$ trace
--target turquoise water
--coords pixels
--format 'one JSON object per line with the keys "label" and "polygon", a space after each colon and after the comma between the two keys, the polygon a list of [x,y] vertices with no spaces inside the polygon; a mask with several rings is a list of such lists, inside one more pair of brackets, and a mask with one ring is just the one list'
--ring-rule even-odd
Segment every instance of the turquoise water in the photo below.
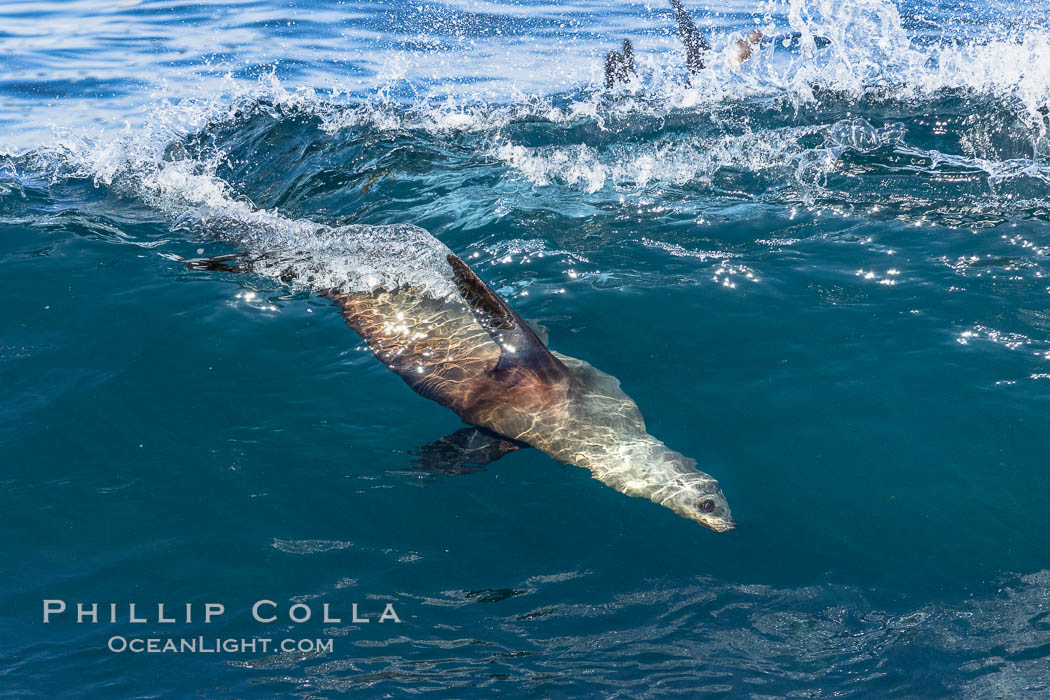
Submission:
{"label": "turquoise water", "polygon": [[[718,61],[689,84],[669,11],[660,5],[301,3],[60,3],[0,6],[0,387],[0,504],[5,567],[0,584],[0,693],[21,697],[243,697],[363,695],[666,696],[1042,697],[1050,693],[1050,482],[1046,420],[1050,402],[1050,144],[1043,107],[1050,92],[1050,38],[1038,3],[899,5],[876,0],[692,7],[716,52],[746,29],[829,38],[811,50],[768,42],[739,70]],[[650,432],[718,478],[739,526],[718,535],[645,500],[628,498],[533,449],[514,452],[480,473],[444,477],[418,471],[412,452],[462,426],[454,413],[418,396],[375,359],[323,296],[270,275],[191,271],[178,260],[253,248],[289,253],[316,242],[315,225],[419,224],[461,256],[522,315],[548,326],[551,347],[616,375],[644,413]],[[107,650],[112,637],[332,639],[331,652],[134,654]],[[602,55],[628,36],[635,42],[640,78],[611,92],[602,90]],[[42,624],[44,599],[101,604],[103,622],[78,624],[70,612]],[[369,263],[336,234],[313,262],[352,272]],[[193,608],[192,622],[157,623],[156,603]],[[257,623],[250,608],[261,598],[278,603],[279,622]],[[395,273],[427,275],[415,258],[379,257]],[[313,606],[312,620],[292,625],[286,613],[295,602]],[[204,625],[204,605],[215,601],[227,612]],[[117,623],[105,623],[109,602],[123,606]],[[376,620],[390,602],[402,623]],[[151,620],[129,623],[129,602]],[[321,604],[343,621],[322,623]],[[353,603],[372,623],[351,622]]]}

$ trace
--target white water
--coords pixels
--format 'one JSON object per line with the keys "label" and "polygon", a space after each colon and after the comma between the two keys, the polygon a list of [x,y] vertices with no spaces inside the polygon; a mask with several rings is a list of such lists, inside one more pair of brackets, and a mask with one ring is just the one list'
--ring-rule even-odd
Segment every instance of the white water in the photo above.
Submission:
{"label": "white water", "polygon": [[[1014,179],[1050,181],[1050,171],[1040,157],[1046,150],[1046,125],[1041,111],[1050,95],[1050,43],[1042,15],[1033,11],[1027,23],[988,26],[986,35],[941,38],[921,45],[908,36],[896,5],[884,0],[794,0],[768,3],[752,20],[770,38],[795,30],[802,36],[794,49],[767,41],[741,69],[717,58],[738,34],[713,32],[714,58],[705,74],[687,82],[678,40],[672,35],[638,38],[639,79],[610,95],[600,88],[600,55],[573,54],[579,47],[565,45],[564,66],[588,65],[591,78],[568,95],[553,95],[564,82],[553,80],[550,91],[522,92],[510,81],[503,100],[479,99],[481,92],[452,92],[437,87],[419,92],[409,103],[393,95],[425,62],[414,52],[388,53],[365,100],[337,85],[322,89],[288,86],[272,76],[252,81],[231,78],[203,81],[200,97],[158,98],[139,121],[98,133],[79,128],[57,129],[48,146],[28,151],[36,169],[90,178],[139,198],[167,214],[175,225],[190,225],[262,258],[256,268],[264,274],[301,280],[316,288],[339,287],[361,290],[410,284],[427,287],[440,296],[451,292],[443,244],[418,227],[333,227],[260,209],[216,175],[221,151],[203,160],[173,158],[166,149],[188,136],[234,121],[252,111],[318,116],[324,133],[364,127],[376,133],[487,134],[488,155],[536,187],[566,185],[592,195],[607,187],[631,189],[709,181],[723,168],[758,174],[776,170],[810,190],[838,166],[843,154],[886,145],[908,149],[906,131],[891,124],[880,130],[855,117],[821,125],[761,128],[735,123],[735,134],[660,136],[641,144],[529,146],[519,142],[510,126],[527,120],[567,129],[586,120],[604,131],[629,116],[664,118],[682,109],[717,123],[725,112],[742,103],[779,104],[796,110],[820,105],[819,90],[831,91],[840,102],[865,99],[894,103],[929,100],[946,90],[963,90],[1010,106],[1030,131],[1033,157],[1000,160],[979,146],[986,137],[979,122],[963,137],[971,152],[951,155],[910,146],[910,154],[955,167],[979,169],[996,186]],[[815,148],[800,141],[813,136],[824,140]]]}

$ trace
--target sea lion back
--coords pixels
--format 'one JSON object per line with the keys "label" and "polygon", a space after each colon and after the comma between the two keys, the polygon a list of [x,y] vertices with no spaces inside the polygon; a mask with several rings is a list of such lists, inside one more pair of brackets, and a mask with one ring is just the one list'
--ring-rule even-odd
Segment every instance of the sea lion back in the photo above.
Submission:
{"label": "sea lion back", "polygon": [[477,380],[486,376],[499,360],[500,350],[462,301],[453,297],[438,299],[421,290],[410,288],[366,293],[330,293],[330,298],[341,307],[345,322],[365,340],[376,357],[396,373],[417,393],[461,413],[472,404],[483,387]]}

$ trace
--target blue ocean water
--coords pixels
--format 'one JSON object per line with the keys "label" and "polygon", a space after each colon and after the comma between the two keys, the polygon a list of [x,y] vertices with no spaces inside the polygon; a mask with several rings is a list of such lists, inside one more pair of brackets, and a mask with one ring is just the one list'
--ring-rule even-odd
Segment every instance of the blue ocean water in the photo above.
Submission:
{"label": "blue ocean water", "polygon": [[[798,0],[689,6],[713,46],[709,69],[690,80],[669,8],[659,3],[119,2],[0,4],[0,505],[5,567],[0,583],[0,694],[13,697],[536,696],[1042,697],[1050,694],[1050,480],[1047,466],[1050,399],[1050,38],[1044,4]],[[477,474],[438,476],[414,468],[413,451],[462,426],[453,413],[416,395],[378,361],[317,292],[267,275],[190,271],[180,259],[235,252],[243,244],[288,251],[307,242],[316,224],[419,224],[464,258],[524,316],[548,326],[551,347],[614,374],[643,411],[650,432],[720,479],[738,527],[719,535],[643,499],[630,499],[533,449],[514,452]],[[111,652],[112,638],[330,639],[331,650],[194,653]],[[639,76],[627,86],[603,89],[603,54],[628,37],[634,42]],[[757,26],[770,38],[738,69],[722,58],[731,41]],[[340,244],[319,252],[324,264],[351,272],[369,264]],[[250,613],[255,601],[273,600],[280,619],[260,624]],[[100,603],[100,623],[75,622],[75,603]],[[381,261],[408,276],[429,272],[408,258]],[[43,624],[43,600],[64,600],[70,610]],[[302,625],[287,619],[295,603],[314,611]],[[177,623],[157,622],[158,602],[179,613]],[[204,624],[205,604],[222,603],[225,613]],[[377,621],[389,602],[402,622]],[[149,622],[128,621],[132,602]],[[341,622],[322,622],[324,603]]]}

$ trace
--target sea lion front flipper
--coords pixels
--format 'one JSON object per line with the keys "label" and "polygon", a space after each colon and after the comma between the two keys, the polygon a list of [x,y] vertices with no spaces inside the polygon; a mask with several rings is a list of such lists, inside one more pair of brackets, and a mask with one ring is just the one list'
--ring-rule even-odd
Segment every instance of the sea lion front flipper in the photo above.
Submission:
{"label": "sea lion front flipper", "polygon": [[510,440],[494,433],[471,427],[458,430],[438,440],[424,446],[417,452],[412,453],[417,457],[414,461],[419,469],[445,475],[456,475],[473,473],[484,471],[484,467],[511,452],[528,446]]}
{"label": "sea lion front flipper", "polygon": [[524,319],[528,325],[536,335],[541,342],[546,346],[549,341],[549,332],[547,327],[532,319]]}
{"label": "sea lion front flipper", "polygon": [[502,350],[495,372],[504,371],[516,367],[522,367],[545,373],[552,377],[563,376],[568,373],[566,367],[553,356],[529,325],[516,313],[464,262],[457,256],[451,253],[446,257],[453,270],[455,284],[481,327],[485,329]]}
{"label": "sea lion front flipper", "polygon": [[704,69],[703,54],[710,49],[709,44],[695,25],[689,13],[682,5],[680,0],[670,0],[675,20],[677,24],[680,37],[686,49],[687,65],[691,73],[696,73]]}

